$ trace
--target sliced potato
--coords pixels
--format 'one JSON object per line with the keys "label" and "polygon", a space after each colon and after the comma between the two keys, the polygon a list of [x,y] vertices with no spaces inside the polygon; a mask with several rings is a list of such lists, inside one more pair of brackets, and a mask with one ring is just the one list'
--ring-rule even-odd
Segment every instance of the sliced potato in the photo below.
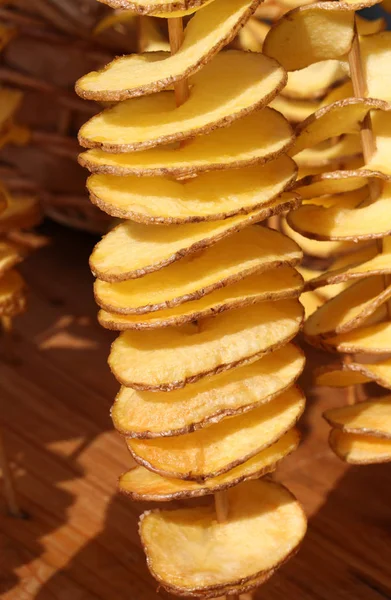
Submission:
{"label": "sliced potato", "polygon": [[351,331],[359,326],[383,304],[391,297],[391,284],[384,289],[384,282],[382,276],[378,276],[356,282],[341,293],[329,300],[307,320],[304,326],[304,333],[307,338],[319,337],[323,338],[332,337],[339,333]]}
{"label": "sliced potato", "polygon": [[281,18],[272,28],[266,38],[263,49],[266,54],[276,59],[288,71],[292,71],[306,67],[313,63],[331,59],[338,59],[349,52],[354,37],[354,12],[376,4],[380,0],[352,0],[348,2],[319,2],[294,9]]}
{"label": "sliced potato", "polygon": [[348,240],[352,241],[377,239],[391,234],[391,226],[387,216],[391,210],[391,183],[386,182],[376,202],[370,204],[360,205],[360,196],[356,193],[346,194],[343,199],[329,207],[318,206],[309,204],[301,207],[286,217],[289,225],[301,234],[319,240]]}
{"label": "sliced potato", "polygon": [[343,432],[337,429],[333,429],[330,434],[329,441],[332,450],[343,460],[351,464],[373,464],[387,462],[391,462],[391,440],[387,439],[381,439],[364,435]]}
{"label": "sliced potato", "polygon": [[307,118],[320,108],[319,102],[296,98],[288,98],[280,94],[270,104],[271,107],[278,111],[290,122],[295,124],[300,122]]}
{"label": "sliced potato", "polygon": [[204,320],[200,327],[193,325],[186,325],[180,328],[166,328],[159,331],[125,331],[113,343],[109,360],[109,364],[117,380],[125,386],[141,390],[162,390],[169,391],[197,381],[208,375],[214,375],[238,366],[252,362],[263,355],[277,349],[294,337],[299,329],[303,318],[301,304],[296,300],[285,300],[272,303],[263,303],[261,311],[257,305],[228,311],[214,318]]}
{"label": "sliced potato", "polygon": [[42,217],[38,201],[35,197],[15,195],[11,197],[7,207],[4,211],[0,213],[0,233],[6,233],[11,229],[28,229],[38,224]]}
{"label": "sliced potato", "polygon": [[227,172],[219,171],[202,174],[195,178],[180,182],[165,177],[153,178],[140,178],[135,176],[121,177],[113,175],[91,175],[87,184],[91,199],[100,209],[113,216],[148,224],[166,224],[220,220],[232,216],[253,211],[267,205],[286,188],[292,185],[297,173],[297,168],[293,160],[286,156],[281,157],[262,166],[245,167]]}
{"label": "sliced potato", "polygon": [[373,381],[384,388],[391,389],[391,359],[385,359],[372,364],[368,363],[355,363],[357,362],[344,363],[334,368],[333,367],[320,369],[316,373],[315,380],[318,385],[326,385],[332,387],[344,387],[348,385],[354,385]]}
{"label": "sliced potato", "polygon": [[343,334],[341,334],[323,341],[322,346],[331,351],[337,351],[341,353],[355,353],[386,354],[391,353],[391,323],[387,322],[377,323]]}
{"label": "sliced potato", "polygon": [[269,402],[244,414],[226,419],[189,434],[145,440],[128,438],[127,443],[133,458],[140,464],[160,474],[187,480],[202,481],[222,474],[246,461],[281,438],[286,432],[294,426],[304,410],[305,400],[303,394],[296,386],[292,387]]}
{"label": "sliced potato", "polygon": [[228,491],[229,517],[225,523],[218,523],[213,506],[188,508],[172,511],[152,511],[143,514],[140,523],[140,534],[147,557],[148,566],[155,578],[168,590],[180,595],[196,594],[202,597],[205,592],[225,588],[230,585],[241,584],[263,575],[267,578],[296,551],[306,531],[306,519],[301,507],[287,489],[271,481],[259,480],[247,482]]}
{"label": "sliced potato", "polygon": [[189,79],[191,90],[190,98],[176,109],[174,92],[163,92],[144,97],[127,100],[107,109],[87,122],[79,131],[79,140],[82,146],[89,148],[97,147],[110,152],[125,152],[144,149],[181,140],[205,133],[209,133],[217,127],[224,127],[248,113],[269,103],[279,92],[286,82],[286,73],[275,61],[257,53],[247,53],[234,50],[229,50],[214,57],[204,68]]}
{"label": "sliced potato", "polygon": [[112,313],[103,310],[99,312],[99,321],[102,326],[111,329],[121,331],[132,329],[153,329],[189,323],[203,318],[212,317],[225,311],[254,304],[259,302],[283,300],[284,299],[298,297],[303,289],[303,279],[296,270],[290,267],[282,267],[263,274],[254,274],[239,281],[230,286],[221,288],[202,298],[174,307],[140,315],[124,315]]}
{"label": "sliced potato", "polygon": [[323,416],[332,426],[348,433],[354,433],[364,435],[368,435],[387,439],[391,439],[391,397],[388,396],[380,399],[366,402],[361,402],[354,405],[341,407],[327,410]]}
{"label": "sliced potato", "polygon": [[325,301],[320,295],[312,291],[308,291],[303,293],[300,297],[300,301],[304,308],[305,316],[305,320],[309,318],[315,311],[323,305]]}
{"label": "sliced potato", "polygon": [[0,240],[0,277],[2,277],[4,273],[20,262],[22,258],[22,254],[20,249],[16,245],[9,242]]}
{"label": "sliced potato", "polygon": [[371,114],[371,122],[372,128],[376,141],[376,148],[367,165],[367,169],[377,170],[389,175],[391,174],[391,170],[389,157],[391,150],[391,112],[376,111]]}
{"label": "sliced potato", "polygon": [[314,99],[324,96],[330,88],[340,81],[346,79],[346,71],[338,60],[327,60],[320,63],[310,65],[300,70],[288,73],[288,82],[282,92],[283,95],[291,98]]}
{"label": "sliced potato", "polygon": [[141,466],[136,467],[121,476],[119,482],[119,490],[136,501],[167,501],[178,499],[203,496],[225,490],[251,478],[257,478],[274,471],[278,463],[298,447],[300,436],[297,430],[293,428],[276,442],[247,461],[224,474],[201,483],[164,477]]}
{"label": "sliced potato", "polygon": [[215,0],[97,0],[113,8],[131,10],[140,15],[151,15],[164,18],[179,17],[185,16],[193,13],[213,2]]}
{"label": "sliced potato", "polygon": [[[391,273],[391,258],[387,251],[383,250],[383,253],[377,255],[377,250],[376,245],[370,245],[359,250],[349,255],[342,257],[344,260],[338,259],[333,263],[330,269],[320,274],[307,282],[306,287],[312,289],[331,284],[337,284],[343,282],[348,282],[357,279],[361,279],[370,276]],[[389,238],[383,238],[383,248],[384,246],[384,241]]]}
{"label": "sliced potato", "polygon": [[[338,139],[337,143],[320,144],[314,148],[308,148],[295,155],[295,162],[301,167],[306,167],[310,169],[311,167],[328,166],[328,168],[343,168],[344,163],[353,156],[356,157],[361,154],[362,150],[360,137],[356,134],[347,134]],[[379,111],[374,114],[384,114]]]}
{"label": "sliced potato", "polygon": [[[315,199],[324,196],[328,196],[332,194],[343,194],[350,191],[355,191],[354,197],[358,198],[358,202],[362,202],[368,194],[368,190],[364,188],[371,179],[377,177],[382,180],[386,178],[381,172],[375,172],[365,169],[358,169],[356,170],[342,170],[334,171],[313,175],[306,175],[295,182],[294,189],[300,194],[303,199],[310,199],[311,201],[304,204],[313,204]],[[323,206],[331,206],[334,202],[332,198],[321,199],[319,203]],[[337,198],[335,198],[335,203],[339,204]]]}
{"label": "sliced potato", "polygon": [[[142,314],[177,306],[185,302],[197,300],[224,286],[233,284],[254,273],[260,274],[279,267],[296,265],[303,257],[298,245],[277,231],[262,227],[250,226],[200,252],[173,263],[164,269],[148,275],[136,281],[132,280],[110,283],[98,279],[95,283],[95,299],[100,306],[107,311],[119,314]],[[190,269],[193,277],[187,277]]]}
{"label": "sliced potato", "polygon": [[276,199],[265,209],[219,221],[199,224],[193,223],[178,225],[171,225],[157,228],[130,222],[122,223],[106,235],[96,246],[90,258],[90,264],[93,274],[102,280],[110,282],[122,281],[141,277],[167,266],[184,257],[208,248],[226,237],[270,216],[297,207],[300,203],[300,197],[287,193]]}
{"label": "sliced potato", "polygon": [[110,154],[98,149],[88,150],[79,156],[79,163],[92,172],[119,175],[155,176],[170,175],[177,177],[191,176],[205,171],[235,168],[262,163],[275,158],[289,147],[293,141],[293,133],[289,123],[276,111],[267,107],[261,110],[255,111],[236,121],[228,128],[219,128],[206,135],[198,136],[184,144],[173,146],[162,146],[135,153]]}
{"label": "sliced potato", "polygon": [[111,415],[116,429],[128,437],[141,438],[150,438],[177,435],[191,432],[218,422],[226,417],[244,413],[270,401],[277,395],[292,385],[300,375],[304,367],[304,357],[301,351],[291,343],[251,364],[205,379],[194,386],[190,385],[170,393],[160,392],[137,391],[122,387],[112,408]]}
{"label": "sliced potato", "polygon": [[93,71],[79,79],[76,85],[76,92],[83,98],[101,101],[118,101],[146,94],[155,93],[194,73],[204,66],[219,50],[233,39],[240,28],[250,18],[260,0],[215,0],[211,4],[200,11],[190,20],[185,30],[183,43],[175,54],[146,52],[117,58],[100,71]]}
{"label": "sliced potato", "polygon": [[368,97],[377,98],[389,102],[391,101],[390,80],[390,72],[389,67],[391,59],[391,32],[386,31],[375,34],[377,35],[364,36],[360,38],[360,51]]}
{"label": "sliced potato", "polygon": [[26,299],[25,298],[25,285],[23,280],[17,271],[10,269],[0,278],[0,316],[7,316],[12,317],[24,311]]}

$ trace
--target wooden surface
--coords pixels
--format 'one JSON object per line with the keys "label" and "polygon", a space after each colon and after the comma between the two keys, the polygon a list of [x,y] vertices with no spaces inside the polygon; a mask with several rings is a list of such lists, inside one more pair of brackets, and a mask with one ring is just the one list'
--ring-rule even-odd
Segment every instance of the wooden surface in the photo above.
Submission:
{"label": "wooden surface", "polygon": [[[163,592],[159,593],[146,568],[137,533],[137,516],[144,507],[116,495],[116,478],[130,465],[130,458],[121,439],[112,430],[108,411],[118,387],[105,363],[112,335],[98,327],[87,260],[94,239],[56,226],[46,226],[45,233],[56,234],[56,240],[30,258],[23,268],[31,288],[29,311],[17,321],[16,364],[1,364],[0,388],[1,396],[0,418],[6,428],[6,440],[23,507],[30,517],[22,521],[5,516],[3,502],[0,507],[0,599],[5,600],[153,600],[170,597]],[[256,594],[258,600],[378,600],[391,597],[391,465],[349,468],[332,455],[327,445],[328,426],[321,419],[322,410],[341,401],[331,393],[320,398],[308,393],[308,408],[302,423],[304,442],[300,449],[284,463],[277,476],[295,492],[309,514],[309,532],[299,554]]]}

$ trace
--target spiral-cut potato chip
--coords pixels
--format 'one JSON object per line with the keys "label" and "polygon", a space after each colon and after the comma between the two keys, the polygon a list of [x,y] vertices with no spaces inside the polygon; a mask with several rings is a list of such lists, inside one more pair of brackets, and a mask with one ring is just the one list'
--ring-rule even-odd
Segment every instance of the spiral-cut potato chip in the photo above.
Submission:
{"label": "spiral-cut potato chip", "polygon": [[347,161],[352,157],[356,157],[361,154],[361,145],[359,136],[356,134],[343,135],[336,143],[321,143],[313,148],[306,149],[295,155],[295,162],[301,167],[307,167],[307,168],[323,166],[341,168],[340,165]]}
{"label": "spiral-cut potato chip", "polygon": [[10,269],[0,278],[0,316],[5,316],[12,317],[23,311],[25,307],[25,285],[23,280],[17,271]]}
{"label": "spiral-cut potato chip", "polygon": [[298,300],[286,300],[276,303],[263,303],[261,312],[256,305],[233,310],[202,322],[202,327],[198,330],[196,325],[187,325],[180,328],[167,328],[160,331],[127,331],[121,334],[113,344],[109,360],[109,364],[118,381],[127,386],[142,390],[172,390],[197,381],[207,375],[212,375],[255,360],[259,357],[278,348],[296,335],[302,322],[302,311]]}
{"label": "spiral-cut potato chip", "polygon": [[10,269],[22,260],[22,254],[20,249],[16,245],[9,242],[0,240],[0,276],[2,276],[6,271]]}
{"label": "spiral-cut potato chip", "polygon": [[391,440],[387,439],[382,439],[365,435],[349,433],[337,429],[333,429],[330,434],[329,441],[331,447],[338,456],[345,461],[352,464],[371,464],[391,461]]}
{"label": "spiral-cut potato chip", "polygon": [[298,98],[288,98],[280,94],[270,104],[271,107],[283,114],[288,121],[292,123],[299,123],[304,119],[308,118],[314,111],[320,108],[319,102],[305,100]]}
{"label": "spiral-cut potato chip", "polygon": [[391,389],[391,359],[385,359],[372,364],[368,363],[345,362],[337,366],[331,366],[322,368],[317,371],[315,376],[315,380],[318,385],[323,385],[333,387],[343,387],[373,381],[382,387],[387,389]]}
{"label": "spiral-cut potato chip", "polygon": [[[95,297],[99,305],[107,311],[122,314],[140,314],[176,306],[188,301],[196,300],[220,288],[234,283],[254,273],[261,273],[282,266],[295,265],[301,260],[302,254],[298,246],[288,238],[276,231],[261,227],[251,226],[194,255],[190,255],[162,270],[147,275],[141,279],[113,283],[97,280],[95,284]],[[190,268],[192,273],[192,279],[185,278]]]}
{"label": "spiral-cut potato chip", "polygon": [[109,329],[119,330],[136,329],[153,329],[175,325],[182,325],[203,318],[212,317],[225,311],[254,304],[260,302],[281,300],[300,296],[303,286],[302,278],[296,270],[290,267],[273,270],[268,273],[251,275],[229,286],[218,290],[198,300],[190,301],[175,307],[140,315],[124,315],[100,311],[99,316],[99,321],[101,325]]}
{"label": "spiral-cut potato chip", "polygon": [[119,177],[112,175],[92,175],[89,179],[87,185],[92,201],[107,213],[113,216],[130,219],[140,223],[160,223],[167,224],[219,220],[242,213],[247,213],[268,205],[277,196],[292,184],[296,176],[297,167],[293,161],[284,155],[262,166],[251,166],[226,172],[212,172],[203,174],[196,178],[180,182],[162,177],[158,178]]}
{"label": "spiral-cut potato chip", "polygon": [[[379,172],[375,172],[368,170],[360,169],[362,170],[342,170],[313,175],[307,175],[300,179],[295,183],[294,188],[300,195],[304,199],[311,199],[304,204],[311,204],[316,203],[328,207],[339,203],[338,198],[330,195],[343,194],[350,191],[355,190],[355,194],[351,194],[348,198],[357,199],[357,203],[362,202],[368,197],[369,193],[364,187],[370,179],[377,177],[380,179],[387,179]],[[317,203],[314,199],[324,196]]]}
{"label": "spiral-cut potato chip", "polygon": [[277,95],[286,82],[286,73],[275,61],[257,53],[246,53],[234,50],[229,50],[214,57],[204,68],[189,79],[191,86],[191,94],[189,100],[175,110],[175,97],[173,92],[164,92],[122,102],[94,117],[80,129],[79,138],[81,145],[88,148],[98,147],[111,152],[125,152],[150,148],[160,144],[168,143],[211,132],[217,127],[227,126],[236,119],[266,104]]}
{"label": "spiral-cut potato chip", "polygon": [[191,75],[205,65],[219,50],[233,39],[240,27],[244,24],[254,11],[260,0],[215,0],[210,5],[196,14],[190,21],[186,29],[184,42],[176,54],[163,53],[152,53],[136,54],[117,58],[101,71],[89,73],[80,79],[76,85],[77,92],[80,96],[101,101],[117,101],[145,94],[158,92],[179,80]]}
{"label": "spiral-cut potato chip", "polygon": [[323,341],[322,346],[331,351],[337,351],[343,353],[357,353],[386,354],[391,353],[391,322],[382,322],[369,325],[344,334],[340,334],[336,336]]}
{"label": "spiral-cut potato chip", "polygon": [[[140,532],[150,569],[161,584],[170,591],[184,595],[197,593],[201,597],[206,592],[237,584],[244,584],[248,581],[262,575],[266,578],[297,549],[305,533],[306,523],[302,509],[292,495],[281,485],[268,481],[250,481],[228,491],[230,518],[226,523],[217,523],[213,507],[189,508],[172,511],[153,511],[145,513],[140,522]],[[226,560],[235,546],[235,561]],[[208,559],[204,560],[206,548]]]}
{"label": "spiral-cut potato chip", "polygon": [[376,245],[372,244],[347,256],[343,256],[344,262],[339,259],[335,260],[330,269],[307,282],[306,287],[313,289],[326,285],[344,282],[376,275],[391,273],[391,263],[388,249],[389,245],[384,245],[384,241],[389,239],[384,237],[383,244],[383,252],[378,255]]}
{"label": "spiral-cut potato chip", "polygon": [[387,396],[376,400],[365,402],[361,402],[351,406],[347,406],[328,410],[324,413],[324,418],[334,427],[348,433],[354,433],[364,435],[369,435],[380,438],[391,439],[391,397]]}
{"label": "spiral-cut potato chip", "polygon": [[149,438],[187,433],[220,421],[226,417],[246,412],[260,405],[271,401],[277,395],[293,384],[301,374],[304,366],[304,357],[300,350],[291,343],[251,364],[203,380],[196,386],[188,386],[170,393],[137,391],[122,387],[112,408],[112,416],[115,427],[122,433],[130,437]]}
{"label": "spiral-cut potato chip", "polygon": [[346,78],[346,71],[338,60],[330,60],[317,64],[310,65],[304,69],[289,73],[286,87],[282,90],[282,94],[290,98],[315,99],[324,96],[331,87]]}
{"label": "spiral-cut potato chip", "polygon": [[367,165],[367,168],[374,170],[380,171],[388,175],[391,175],[391,168],[389,159],[391,151],[391,113],[389,112],[376,111],[371,113],[371,121],[372,127],[376,140],[376,146],[372,155]]}
{"label": "spiral-cut potato chip", "polygon": [[135,500],[154,501],[168,501],[176,499],[204,496],[233,487],[250,478],[257,478],[273,471],[281,460],[297,448],[300,438],[298,431],[294,428],[289,431],[276,442],[247,461],[225,473],[219,476],[211,478],[201,483],[179,479],[164,477],[141,466],[136,467],[121,476],[119,482],[119,490]]}
{"label": "spiral-cut potato chip", "polygon": [[185,16],[193,13],[206,6],[216,0],[97,0],[113,8],[133,10],[136,13],[142,15],[150,15],[168,18],[173,17]]}
{"label": "spiral-cut potato chip", "polygon": [[29,196],[12,196],[6,209],[0,213],[0,233],[5,233],[11,229],[26,229],[38,224],[42,216],[40,211],[39,204],[36,198]]}

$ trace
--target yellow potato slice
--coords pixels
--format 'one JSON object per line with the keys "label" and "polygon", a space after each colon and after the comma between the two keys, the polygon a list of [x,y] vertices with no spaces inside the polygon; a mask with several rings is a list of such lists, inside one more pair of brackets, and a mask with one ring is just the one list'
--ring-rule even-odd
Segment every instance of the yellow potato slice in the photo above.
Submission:
{"label": "yellow potato slice", "polygon": [[354,12],[376,4],[380,0],[354,0],[349,2],[320,2],[294,9],[281,18],[272,28],[266,38],[263,49],[264,53],[274,58],[288,71],[294,71],[308,66],[313,63],[331,59],[338,59],[349,52],[353,40],[354,30]]}
{"label": "yellow potato slice", "polygon": [[319,102],[312,101],[294,98],[288,98],[280,94],[270,104],[271,107],[278,111],[291,123],[299,123],[306,119],[321,107],[320,106]]}
{"label": "yellow potato slice", "polygon": [[197,381],[208,375],[213,375],[250,362],[280,347],[292,339],[299,330],[303,317],[301,304],[296,300],[285,300],[277,302],[263,304],[261,311],[257,305],[232,310],[210,319],[204,320],[199,328],[195,325],[186,325],[180,328],[166,328],[159,331],[125,331],[113,343],[109,360],[109,364],[117,380],[125,386],[141,390],[164,390],[169,391]]}
{"label": "yellow potato slice", "polygon": [[386,359],[373,364],[365,363],[344,363],[333,369],[333,367],[320,369],[316,374],[316,383],[319,385],[327,385],[333,387],[344,387],[348,385],[354,385],[358,383],[363,383],[373,381],[382,387],[391,389],[391,359]]}
{"label": "yellow potato slice", "polygon": [[0,241],[0,277],[2,277],[4,273],[10,269],[22,260],[22,254],[20,249],[15,245],[7,241]]}
{"label": "yellow potato slice", "polygon": [[303,69],[289,73],[287,84],[282,92],[283,95],[291,98],[312,99],[316,99],[324,96],[331,87],[346,78],[346,71],[338,60],[327,60],[322,62],[307,66]]}
{"label": "yellow potato slice", "polygon": [[354,405],[327,410],[323,416],[332,426],[348,433],[354,433],[362,435],[368,435],[387,439],[391,439],[391,396],[387,396],[376,400],[358,403]]}
{"label": "yellow potato slice", "polygon": [[218,422],[227,417],[244,413],[270,401],[293,384],[303,371],[305,360],[301,350],[292,344],[291,343],[251,364],[203,380],[196,386],[191,385],[171,393],[159,392],[137,391],[123,387],[117,396],[111,412],[114,425],[119,432],[129,437],[140,438],[149,438],[178,435],[194,431]]}
{"label": "yellow potato slice", "polygon": [[378,276],[363,280],[355,283],[338,295],[328,301],[315,313],[307,320],[304,326],[304,333],[307,338],[320,337],[324,338],[336,336],[336,334],[351,331],[359,326],[383,304],[391,297],[391,285],[385,288],[384,287],[383,277]]}
{"label": "yellow potato slice", "polygon": [[189,78],[191,93],[188,101],[176,109],[174,92],[162,92],[145,97],[130,99],[107,109],[87,122],[79,131],[79,140],[82,146],[89,148],[98,147],[110,152],[125,152],[144,149],[181,140],[201,134],[210,132],[217,127],[225,127],[238,118],[269,103],[279,92],[286,83],[286,73],[275,61],[257,53],[249,53],[230,50],[217,55],[200,71]]}
{"label": "yellow potato slice", "polygon": [[359,133],[362,121],[370,110],[388,110],[388,104],[380,100],[369,98],[348,98],[334,102],[319,109],[297,126],[296,131],[297,138],[289,153],[293,157],[304,149],[313,147],[327,139],[339,136],[343,134],[350,134]]}
{"label": "yellow potato slice", "polygon": [[325,300],[318,294],[312,291],[308,291],[303,293],[300,297],[300,301],[304,308],[305,320],[309,318],[319,307],[323,305]]}
{"label": "yellow potato slice", "polygon": [[222,288],[200,299],[188,302],[175,307],[140,315],[124,315],[112,313],[103,310],[99,312],[99,321],[102,326],[111,329],[121,331],[132,329],[153,329],[177,325],[181,325],[207,317],[212,317],[225,311],[254,304],[259,302],[283,300],[284,299],[298,297],[303,289],[303,280],[297,271],[290,267],[282,267],[263,274],[254,274],[239,281],[230,286]]}
{"label": "yellow potato slice", "polygon": [[389,159],[391,150],[391,112],[376,111],[371,114],[371,120],[372,128],[376,141],[376,147],[367,166],[368,169],[380,171],[388,175],[391,175],[391,168]]}
{"label": "yellow potato slice", "polygon": [[[329,172],[313,175],[307,175],[298,180],[293,187],[300,194],[303,199],[310,199],[312,203],[305,204],[313,204],[315,198],[333,194],[342,194],[356,189],[355,197],[360,197],[362,202],[368,194],[368,190],[364,187],[372,177],[377,177],[380,179],[385,179],[383,174],[364,169],[358,170],[342,170]],[[324,206],[332,206],[334,203],[338,204],[338,200],[325,199],[321,199],[320,204]]]}
{"label": "yellow potato slice", "polygon": [[22,312],[25,308],[25,285],[23,280],[17,271],[10,269],[0,278],[0,316],[6,316],[13,317]]}
{"label": "yellow potato slice", "polygon": [[293,141],[292,129],[286,120],[276,111],[267,107],[262,110],[256,111],[236,121],[228,128],[219,128],[207,135],[198,136],[184,144],[173,147],[163,146],[135,153],[110,154],[98,149],[88,150],[79,156],[79,163],[92,172],[126,176],[126,175],[151,176],[171,175],[177,177],[189,176],[206,171],[235,168],[262,163],[275,158],[289,147]]}
{"label": "yellow potato slice", "polygon": [[306,285],[307,288],[313,289],[330,284],[337,284],[343,282],[351,281],[355,279],[361,279],[370,276],[391,273],[391,258],[388,253],[391,253],[391,246],[387,252],[384,246],[384,242],[390,238],[383,238],[383,253],[377,255],[377,250],[376,245],[371,245],[355,252],[351,255],[345,256],[335,261],[330,269],[310,280]]}
{"label": "yellow potato slice", "polygon": [[328,339],[322,342],[322,346],[331,351],[336,351],[342,353],[356,353],[385,354],[391,353],[391,323],[386,322],[384,323],[377,323],[343,334]]}
{"label": "yellow potato slice", "polygon": [[76,85],[76,92],[83,98],[101,101],[118,101],[146,94],[157,92],[194,73],[205,65],[219,50],[233,39],[240,28],[250,18],[260,0],[215,0],[209,6],[198,12],[189,22],[184,33],[184,41],[176,54],[164,53],[150,53],[136,54],[117,58],[100,71],[93,71],[79,79]]}
{"label": "yellow potato slice", "polygon": [[286,188],[291,186],[296,177],[297,168],[293,160],[286,156],[283,156],[263,166],[251,166],[225,172],[209,172],[192,179],[180,182],[163,177],[158,178],[118,177],[114,175],[91,175],[87,184],[92,202],[109,215],[148,224],[165,224],[195,222],[224,219],[228,217],[253,211],[267,205]]}
{"label": "yellow potato slice", "polygon": [[128,0],[97,0],[113,8],[131,10],[140,15],[151,15],[164,18],[182,17],[193,13],[213,2],[215,0]]}
{"label": "yellow potato slice", "polygon": [[[288,238],[276,231],[262,227],[249,226],[245,229],[199,253],[192,255],[170,265],[163,270],[146,276],[136,281],[130,280],[117,283],[109,283],[97,280],[94,287],[96,301],[105,310],[119,314],[141,314],[176,306],[188,301],[197,300],[224,286],[232,284],[254,273],[261,273],[279,267],[290,265],[294,266],[302,259],[302,253],[298,246]],[[187,277],[190,268],[193,277]]]}
{"label": "yellow potato slice", "polygon": [[381,439],[364,435],[348,433],[335,429],[330,432],[329,442],[332,449],[341,459],[351,464],[373,464],[387,462],[391,462],[391,440],[387,439]]}
{"label": "yellow potato slice", "polygon": [[270,28],[269,24],[254,18],[250,18],[244,27],[239,31],[238,36],[239,45],[242,49],[254,52],[262,52],[263,42]]}
{"label": "yellow potato slice", "polygon": [[228,491],[229,517],[225,523],[218,523],[213,506],[180,509],[174,511],[160,510],[145,512],[140,521],[140,534],[147,557],[148,566],[154,576],[167,590],[180,595],[196,594],[201,597],[209,591],[216,591],[229,585],[242,584],[262,575],[267,578],[296,551],[306,531],[306,519],[302,508],[288,490],[279,484],[264,480],[246,482]]}
{"label": "yellow potato slice", "polygon": [[276,397],[272,401],[241,415],[228,418],[192,433],[170,437],[143,440],[127,438],[128,447],[136,462],[159,474],[186,480],[202,481],[220,475],[241,464],[271,445],[279,439],[294,426],[304,410],[305,400],[303,394],[295,385]]}
{"label": "yellow potato slice", "polygon": [[297,448],[300,440],[299,433],[294,427],[275,443],[245,462],[220,476],[211,478],[201,483],[164,477],[141,466],[136,467],[122,475],[119,480],[119,491],[128,496],[135,501],[168,501],[179,499],[203,496],[225,490],[251,478],[257,478],[274,471],[279,462]]}
{"label": "yellow potato slice", "polygon": [[122,223],[106,235],[96,246],[90,258],[90,265],[94,275],[105,281],[111,282],[122,281],[140,277],[158,270],[184,257],[206,249],[224,238],[272,215],[297,207],[300,203],[299,197],[291,194],[284,194],[271,203],[267,208],[244,215],[240,215],[220,221],[197,224],[193,223],[180,225],[171,225],[157,228],[130,222]]}
{"label": "yellow potato slice", "polygon": [[385,31],[375,35],[365,36],[360,38],[360,51],[367,91],[367,96],[380,99],[389,102],[391,101],[390,80],[390,72],[389,67],[391,59],[391,32]]}
{"label": "yellow potato slice", "polygon": [[[295,162],[301,167],[305,167],[309,168],[314,167],[323,166],[339,168],[343,168],[344,162],[354,156],[358,156],[362,151],[360,137],[356,134],[349,134],[341,137],[336,143],[324,145],[322,143],[315,147],[306,149],[295,155]],[[374,170],[383,170],[378,168]],[[377,114],[383,114],[379,112]]]}
{"label": "yellow potato slice", "polygon": [[[386,20],[382,17],[375,19],[371,20],[364,18],[359,14],[355,14],[355,18],[358,32],[360,36],[371,36],[375,34],[385,30],[387,28],[387,24]],[[365,38],[360,38],[360,47],[363,40]],[[373,95],[369,94],[371,96]]]}
{"label": "yellow potato slice", "polygon": [[10,201],[6,209],[0,213],[0,233],[6,233],[12,229],[28,229],[38,224],[42,217],[38,201],[35,197],[14,195],[10,199]]}
{"label": "yellow potato slice", "polygon": [[318,206],[309,204],[301,207],[287,217],[289,225],[301,234],[319,240],[369,240],[383,237],[391,234],[391,225],[387,216],[391,210],[391,183],[385,183],[379,197],[375,203],[360,206],[360,198],[358,193],[346,194],[338,203],[329,207]]}

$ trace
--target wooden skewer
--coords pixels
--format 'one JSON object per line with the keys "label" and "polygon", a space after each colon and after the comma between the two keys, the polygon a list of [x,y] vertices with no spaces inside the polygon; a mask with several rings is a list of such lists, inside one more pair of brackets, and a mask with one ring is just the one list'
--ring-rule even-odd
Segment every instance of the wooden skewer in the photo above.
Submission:
{"label": "wooden skewer", "polygon": [[[356,391],[356,387],[353,385],[346,387],[346,401],[348,405],[353,405],[355,404],[357,400]],[[353,361],[353,357],[349,354],[345,354],[343,357],[343,363],[345,364],[349,364]]]}
{"label": "wooden skewer", "polygon": [[8,510],[11,515],[18,518],[24,518],[24,513],[20,508],[17,500],[15,488],[11,470],[6,454],[2,434],[0,430],[0,465],[3,481],[4,494]]}

